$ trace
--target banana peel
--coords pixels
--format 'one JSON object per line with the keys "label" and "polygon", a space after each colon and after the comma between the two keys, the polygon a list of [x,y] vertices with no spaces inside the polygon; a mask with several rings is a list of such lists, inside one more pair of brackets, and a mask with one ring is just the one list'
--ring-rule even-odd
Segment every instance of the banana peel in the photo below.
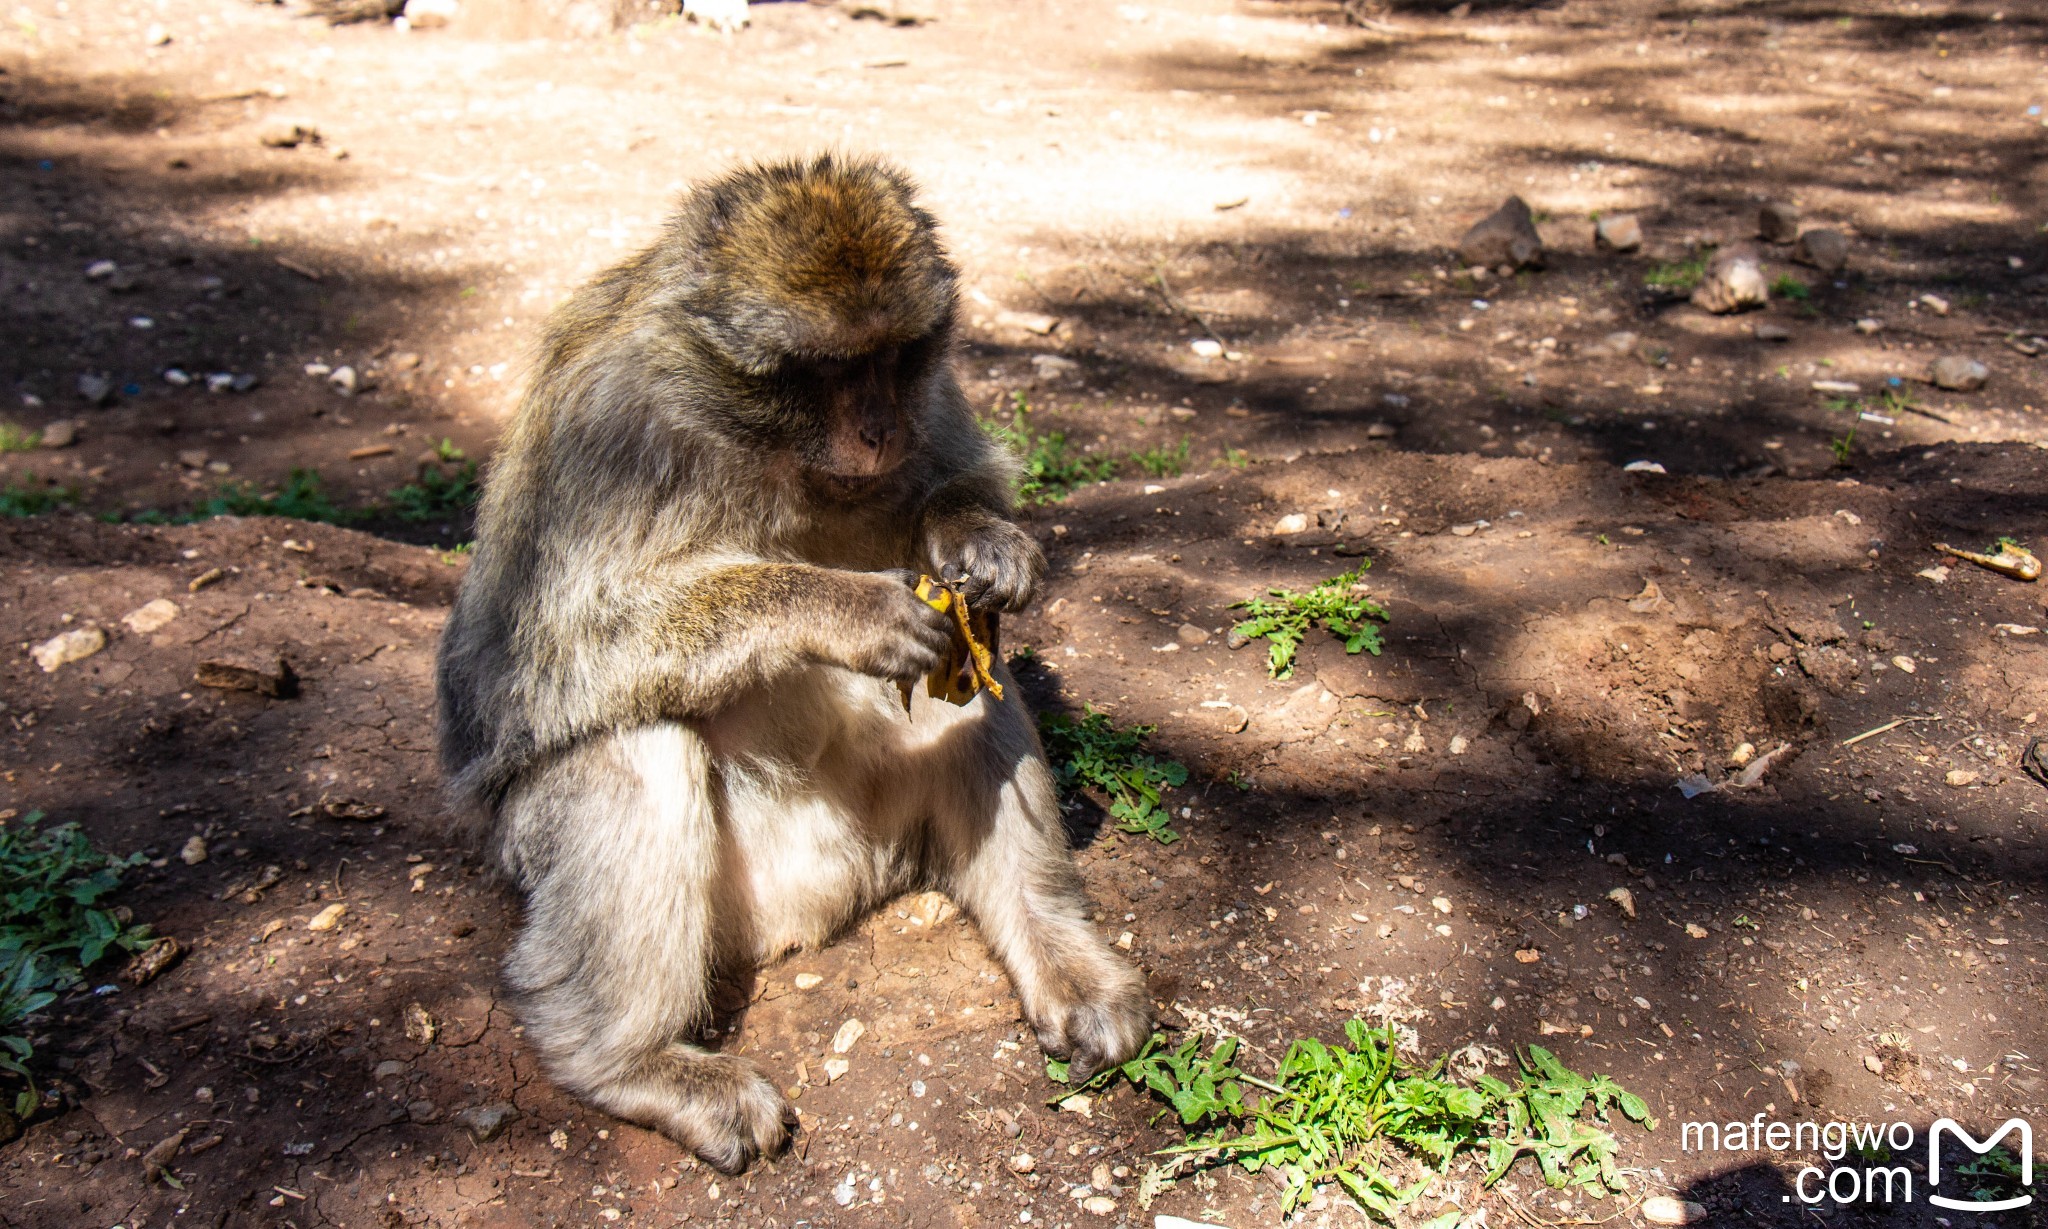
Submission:
{"label": "banana peel", "polygon": [[[1003,687],[992,674],[1000,630],[995,614],[970,611],[963,596],[951,583],[921,575],[914,589],[915,595],[935,610],[953,617],[952,644],[941,664],[925,678],[927,695],[962,707],[984,688],[999,702],[1005,696]],[[910,711],[914,685],[908,682],[898,682],[906,713]]]}
{"label": "banana peel", "polygon": [[2040,578],[2043,570],[2041,561],[2028,550],[2009,543],[2002,543],[1995,555],[1958,549],[1945,543],[1936,543],[1933,549],[1949,556],[1974,563],[1989,570],[2025,582],[2031,582]]}

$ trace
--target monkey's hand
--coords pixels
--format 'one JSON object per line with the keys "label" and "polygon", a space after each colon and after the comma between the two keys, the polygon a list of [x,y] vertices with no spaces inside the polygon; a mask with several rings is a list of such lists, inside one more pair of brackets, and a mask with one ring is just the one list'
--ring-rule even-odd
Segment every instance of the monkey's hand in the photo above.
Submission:
{"label": "monkey's hand", "polygon": [[852,599],[837,612],[836,625],[817,635],[820,658],[853,670],[891,680],[915,682],[935,670],[952,646],[953,620],[917,597],[912,589],[916,576],[900,571],[845,574]]}
{"label": "monkey's hand", "polygon": [[1034,594],[1045,567],[1045,556],[1033,538],[1013,522],[985,513],[950,518],[928,529],[925,549],[931,572],[957,585],[973,609],[1016,611],[1026,606]]}

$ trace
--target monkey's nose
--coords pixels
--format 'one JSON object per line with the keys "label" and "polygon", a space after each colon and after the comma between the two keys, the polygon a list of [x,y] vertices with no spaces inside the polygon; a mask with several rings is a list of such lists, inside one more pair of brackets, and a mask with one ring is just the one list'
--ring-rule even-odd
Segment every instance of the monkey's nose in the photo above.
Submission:
{"label": "monkey's nose", "polygon": [[897,434],[897,429],[894,424],[863,424],[858,433],[861,442],[874,451],[879,453],[885,449]]}

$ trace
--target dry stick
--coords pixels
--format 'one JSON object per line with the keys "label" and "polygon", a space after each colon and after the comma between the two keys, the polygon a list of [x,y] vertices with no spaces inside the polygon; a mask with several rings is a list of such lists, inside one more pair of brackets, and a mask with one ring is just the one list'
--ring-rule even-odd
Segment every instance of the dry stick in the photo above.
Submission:
{"label": "dry stick", "polygon": [[1153,266],[1154,281],[1169,309],[1187,317],[1200,326],[1208,337],[1220,345],[1224,344],[1222,337],[1202,314],[1175,294],[1167,281],[1164,262],[1156,259]]}
{"label": "dry stick", "polygon": [[1840,744],[1844,748],[1910,723],[1943,720],[1941,716],[1903,716],[1849,738]]}

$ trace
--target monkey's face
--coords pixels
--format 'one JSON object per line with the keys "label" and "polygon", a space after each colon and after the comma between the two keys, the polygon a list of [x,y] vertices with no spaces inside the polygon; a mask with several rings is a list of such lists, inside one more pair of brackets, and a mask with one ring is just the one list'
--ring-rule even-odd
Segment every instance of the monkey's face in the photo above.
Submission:
{"label": "monkey's face", "polygon": [[786,359],[773,378],[774,396],[787,447],[815,485],[831,496],[854,497],[871,490],[898,469],[917,441],[921,429],[912,408],[924,401],[932,348],[927,340],[891,346],[849,357]]}

